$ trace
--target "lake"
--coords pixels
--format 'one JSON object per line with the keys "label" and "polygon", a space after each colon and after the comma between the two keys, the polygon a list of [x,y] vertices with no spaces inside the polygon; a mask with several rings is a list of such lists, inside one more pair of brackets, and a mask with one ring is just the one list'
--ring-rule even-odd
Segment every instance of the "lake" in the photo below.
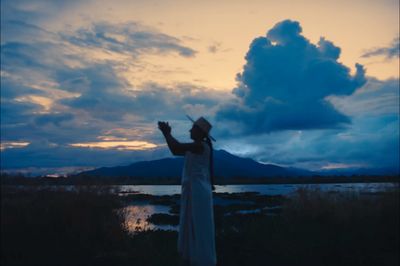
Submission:
{"label": "lake", "polygon": [[[216,185],[215,193],[232,193],[255,192],[261,195],[274,196],[278,195],[289,196],[295,192],[298,188],[316,189],[327,192],[332,192],[377,193],[399,188],[399,183],[331,183],[329,184],[281,184],[229,185]],[[156,213],[167,214],[171,214],[171,206],[152,204],[145,201],[130,201],[123,209],[125,216],[125,222],[129,231],[133,233],[138,230],[150,229],[173,230],[177,230],[177,226],[165,225],[155,225],[147,221],[147,218]],[[122,196],[133,194],[147,194],[155,196],[168,196],[180,194],[181,190],[181,185],[117,185],[115,186],[110,186],[112,190]],[[22,190],[26,188],[40,190],[45,189],[57,190],[59,189],[73,191],[79,189],[79,186],[70,185],[62,186],[23,186],[16,186]],[[227,205],[246,203],[241,199],[226,199],[217,194],[214,194],[214,205],[228,206]],[[256,212],[261,210],[245,210],[240,213]]]}
{"label": "lake", "polygon": [[[300,188],[319,189],[323,191],[333,191],[340,192],[344,191],[363,192],[370,192],[372,193],[384,191],[388,189],[394,188],[400,184],[396,183],[397,184],[389,183],[331,183],[329,184],[269,184],[265,185],[261,184],[247,185],[226,185],[222,186],[216,185],[215,193],[231,193],[252,192],[256,192],[262,195],[288,195]],[[128,193],[137,193],[148,194],[158,196],[180,194],[181,190],[181,185],[122,185],[113,187],[117,192]]]}
{"label": "lake", "polygon": [[[230,185],[220,186],[216,185],[215,193],[231,193],[254,192],[264,195],[282,195],[289,196],[300,188],[317,189],[328,192],[344,192],[367,193],[376,193],[398,188],[399,184],[387,183],[335,183],[333,184],[284,184],[262,185],[258,184],[254,185]],[[169,206],[149,204],[148,202],[131,202],[125,209],[126,224],[129,231],[133,233],[138,230],[152,229],[171,230],[177,230],[177,226],[165,225],[155,225],[147,221],[147,218],[156,213],[171,214]],[[113,186],[114,191],[122,195],[126,195],[139,193],[160,196],[180,194],[181,187],[178,185],[123,185],[119,186]],[[221,199],[217,194],[214,198],[214,205],[222,205],[237,204],[242,201],[227,199]],[[259,211],[257,210],[243,211],[240,213]]]}

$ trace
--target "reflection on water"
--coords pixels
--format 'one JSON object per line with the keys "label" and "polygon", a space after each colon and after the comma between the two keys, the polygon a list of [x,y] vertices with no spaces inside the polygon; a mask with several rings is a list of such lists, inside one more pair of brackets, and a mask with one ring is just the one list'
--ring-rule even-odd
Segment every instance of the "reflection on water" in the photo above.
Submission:
{"label": "reflection on water", "polygon": [[[327,184],[264,184],[234,185],[216,185],[215,193],[231,193],[252,192],[256,192],[262,195],[288,195],[300,188],[319,189],[323,191],[330,191],[343,192],[347,191],[360,192],[370,192],[372,193],[384,191],[388,189],[399,188],[399,183],[329,183]],[[100,186],[91,186],[59,185],[55,186],[53,185],[33,186],[19,185],[15,187],[19,190],[29,189],[44,190],[57,190],[78,191],[81,189],[96,189],[99,193],[103,190],[117,193],[122,196],[123,195],[134,194],[138,193],[158,196],[180,194],[181,192],[181,185],[122,185]]]}
{"label": "reflection on water", "polygon": [[[229,193],[252,192],[257,192],[263,195],[287,195],[293,193],[299,188],[319,189],[323,191],[335,191],[342,192],[340,191],[369,192],[377,192],[384,191],[391,188],[398,187],[398,184],[388,183],[334,183],[330,184],[277,184],[261,185],[257,184],[253,185],[226,185],[224,186],[216,185],[215,193]],[[181,185],[123,185],[114,187],[116,190],[125,192],[149,194],[157,196],[166,195],[181,194]]]}
{"label": "reflection on water", "polygon": [[[398,184],[388,183],[341,183],[339,184],[287,184],[265,185],[236,185],[216,186],[216,193],[223,193],[257,192],[262,195],[290,195],[299,188],[318,189],[322,191],[333,192],[349,192],[374,193],[384,191],[391,189],[398,188]],[[130,233],[145,230],[159,229],[164,230],[178,230],[177,226],[165,225],[157,225],[147,222],[147,218],[156,213],[170,214],[170,207],[163,205],[152,205],[147,202],[135,202],[125,208],[126,225]],[[180,185],[125,185],[123,186],[114,186],[115,191],[121,195],[132,193],[139,193],[155,195],[156,196],[180,194]],[[241,204],[246,203],[246,200],[225,199],[217,196],[214,197],[214,204],[224,206],[232,204]],[[265,207],[265,208],[250,210],[243,210],[237,211],[231,214],[242,213],[240,214],[255,213],[266,211],[270,215],[274,215],[273,209],[278,207]]]}
{"label": "reflection on water", "polygon": [[114,187],[120,191],[118,192],[122,192],[126,193],[130,192],[133,193],[137,193],[148,194],[158,196],[167,195],[180,194],[181,192],[181,186],[179,185],[119,185],[121,186],[116,186]]}
{"label": "reflection on water", "polygon": [[125,216],[125,224],[129,232],[132,233],[139,231],[147,230],[152,229],[173,230],[177,230],[177,226],[165,225],[155,225],[147,221],[147,218],[156,213],[162,213],[169,214],[169,207],[162,205],[146,205],[136,204],[134,205],[130,205],[124,208]]}
{"label": "reflection on water", "polygon": [[235,211],[225,214],[225,216],[233,215],[238,214],[256,214],[260,213],[265,212],[265,214],[269,216],[273,216],[277,215],[275,211],[280,211],[282,207],[280,206],[276,206],[270,207],[266,206],[266,207],[259,208],[251,210],[241,210]]}

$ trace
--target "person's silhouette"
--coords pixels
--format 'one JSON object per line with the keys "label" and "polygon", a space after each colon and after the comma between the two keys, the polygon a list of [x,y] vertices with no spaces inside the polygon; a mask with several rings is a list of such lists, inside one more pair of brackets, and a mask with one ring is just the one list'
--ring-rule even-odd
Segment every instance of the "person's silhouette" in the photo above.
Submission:
{"label": "person's silhouette", "polygon": [[213,210],[212,187],[213,189],[212,152],[211,136],[209,134],[212,125],[202,117],[194,122],[190,132],[190,136],[193,142],[189,143],[179,143],[171,134],[171,128],[168,122],[158,122],[158,126],[165,138],[169,148],[174,155],[184,156],[185,160],[181,184],[181,200],[178,245],[178,251],[184,265],[191,265],[212,266],[216,265],[215,236]]}

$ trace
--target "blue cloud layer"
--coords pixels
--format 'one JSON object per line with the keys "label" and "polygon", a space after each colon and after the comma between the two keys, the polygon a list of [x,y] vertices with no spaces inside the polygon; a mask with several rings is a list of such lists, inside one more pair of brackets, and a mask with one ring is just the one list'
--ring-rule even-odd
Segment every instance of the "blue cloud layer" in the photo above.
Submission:
{"label": "blue cloud layer", "polygon": [[83,46],[89,48],[100,48],[111,52],[126,53],[132,55],[143,53],[170,53],[172,50],[178,52],[181,56],[190,57],[195,55],[196,51],[180,44],[180,40],[174,37],[153,30],[133,22],[117,24],[113,24],[106,22],[99,22],[91,24],[89,27],[79,29],[71,35],[67,33],[61,34],[63,40],[78,46]]}
{"label": "blue cloud layer", "polygon": [[237,154],[252,157],[264,162],[272,162],[284,165],[309,168],[317,170],[330,164],[341,164],[356,168],[385,168],[391,173],[399,173],[399,133],[400,129],[399,112],[399,79],[392,79],[384,81],[369,78],[366,84],[350,96],[330,97],[329,100],[339,111],[352,118],[352,124],[346,128],[340,129],[306,130],[297,130],[275,131],[268,134],[249,135],[231,138],[223,144],[223,147]]}
{"label": "blue cloud layer", "polygon": [[400,55],[400,38],[396,37],[391,43],[391,44],[386,47],[382,47],[374,48],[364,53],[364,54],[361,56],[366,58],[376,56],[383,56],[387,58],[388,59],[398,59]]}
{"label": "blue cloud layer", "polygon": [[246,62],[242,72],[237,75],[238,87],[232,91],[237,96],[236,100],[222,107],[217,115],[218,120],[234,123],[240,129],[242,134],[257,134],[279,130],[300,129],[338,128],[350,123],[350,118],[336,110],[330,102],[326,101],[326,97],[332,95],[350,95],[365,83],[365,71],[361,65],[356,64],[356,72],[353,77],[350,73],[350,69],[339,62],[340,49],[331,42],[321,38],[317,46],[301,35],[302,28],[297,21],[286,20],[276,24],[267,34],[266,37],[259,37],[253,40],[245,58]]}
{"label": "blue cloud layer", "polygon": [[[117,60],[93,58],[85,55],[87,51],[111,52],[128,57],[131,62],[140,65],[141,56],[148,54],[163,56],[170,53],[185,57],[193,57],[196,52],[192,49],[181,44],[179,39],[134,22],[119,24],[104,22],[95,22],[77,30],[65,32],[51,32],[32,23],[38,20],[41,12],[36,10],[28,14],[20,10],[17,4],[2,5],[2,9],[15,10],[15,16],[2,16],[1,61],[1,142],[30,142],[25,148],[6,149],[1,151],[1,169],[24,167],[98,166],[104,164],[116,164],[141,159],[168,154],[164,148],[147,152],[79,148],[68,146],[72,143],[100,141],[99,137],[108,135],[129,140],[144,140],[156,143],[161,143],[161,136],[154,129],[157,119],[176,120],[178,125],[185,120],[184,113],[198,108],[208,111],[217,103],[222,94],[211,90],[208,97],[201,93],[207,89],[185,84],[177,84],[173,87],[168,87],[149,82],[135,88],[118,73],[124,63]],[[50,106],[46,109],[39,101],[50,102]]]}

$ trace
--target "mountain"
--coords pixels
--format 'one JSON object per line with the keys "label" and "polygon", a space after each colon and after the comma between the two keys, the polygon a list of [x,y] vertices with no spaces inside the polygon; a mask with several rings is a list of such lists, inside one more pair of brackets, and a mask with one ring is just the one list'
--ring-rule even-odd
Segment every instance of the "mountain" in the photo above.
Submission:
{"label": "mountain", "polygon": [[363,168],[350,168],[340,169],[322,170],[318,172],[318,175],[323,176],[377,176],[399,176],[400,172],[400,171],[399,167],[386,167],[376,168],[367,167]]}
{"label": "mountain", "polygon": [[[263,164],[249,158],[244,158],[233,155],[223,150],[219,150],[214,152],[214,166],[215,176],[226,179],[240,177],[249,178],[272,177],[286,177],[303,175],[307,171],[299,169],[291,168],[287,168],[271,164]],[[310,172],[307,173],[311,174]]]}
{"label": "mountain", "polygon": [[[271,164],[262,164],[248,158],[242,158],[231,154],[223,150],[214,150],[214,172],[217,179],[230,180],[236,178],[251,178],[274,177],[308,176],[314,174],[306,170],[293,168],[286,168]],[[127,166],[107,167],[98,168],[93,170],[81,172],[76,176],[97,177],[121,177],[138,179],[139,178],[145,178],[149,180],[160,179],[168,179],[181,177],[183,165],[183,157],[175,157],[149,161],[136,162]]]}

